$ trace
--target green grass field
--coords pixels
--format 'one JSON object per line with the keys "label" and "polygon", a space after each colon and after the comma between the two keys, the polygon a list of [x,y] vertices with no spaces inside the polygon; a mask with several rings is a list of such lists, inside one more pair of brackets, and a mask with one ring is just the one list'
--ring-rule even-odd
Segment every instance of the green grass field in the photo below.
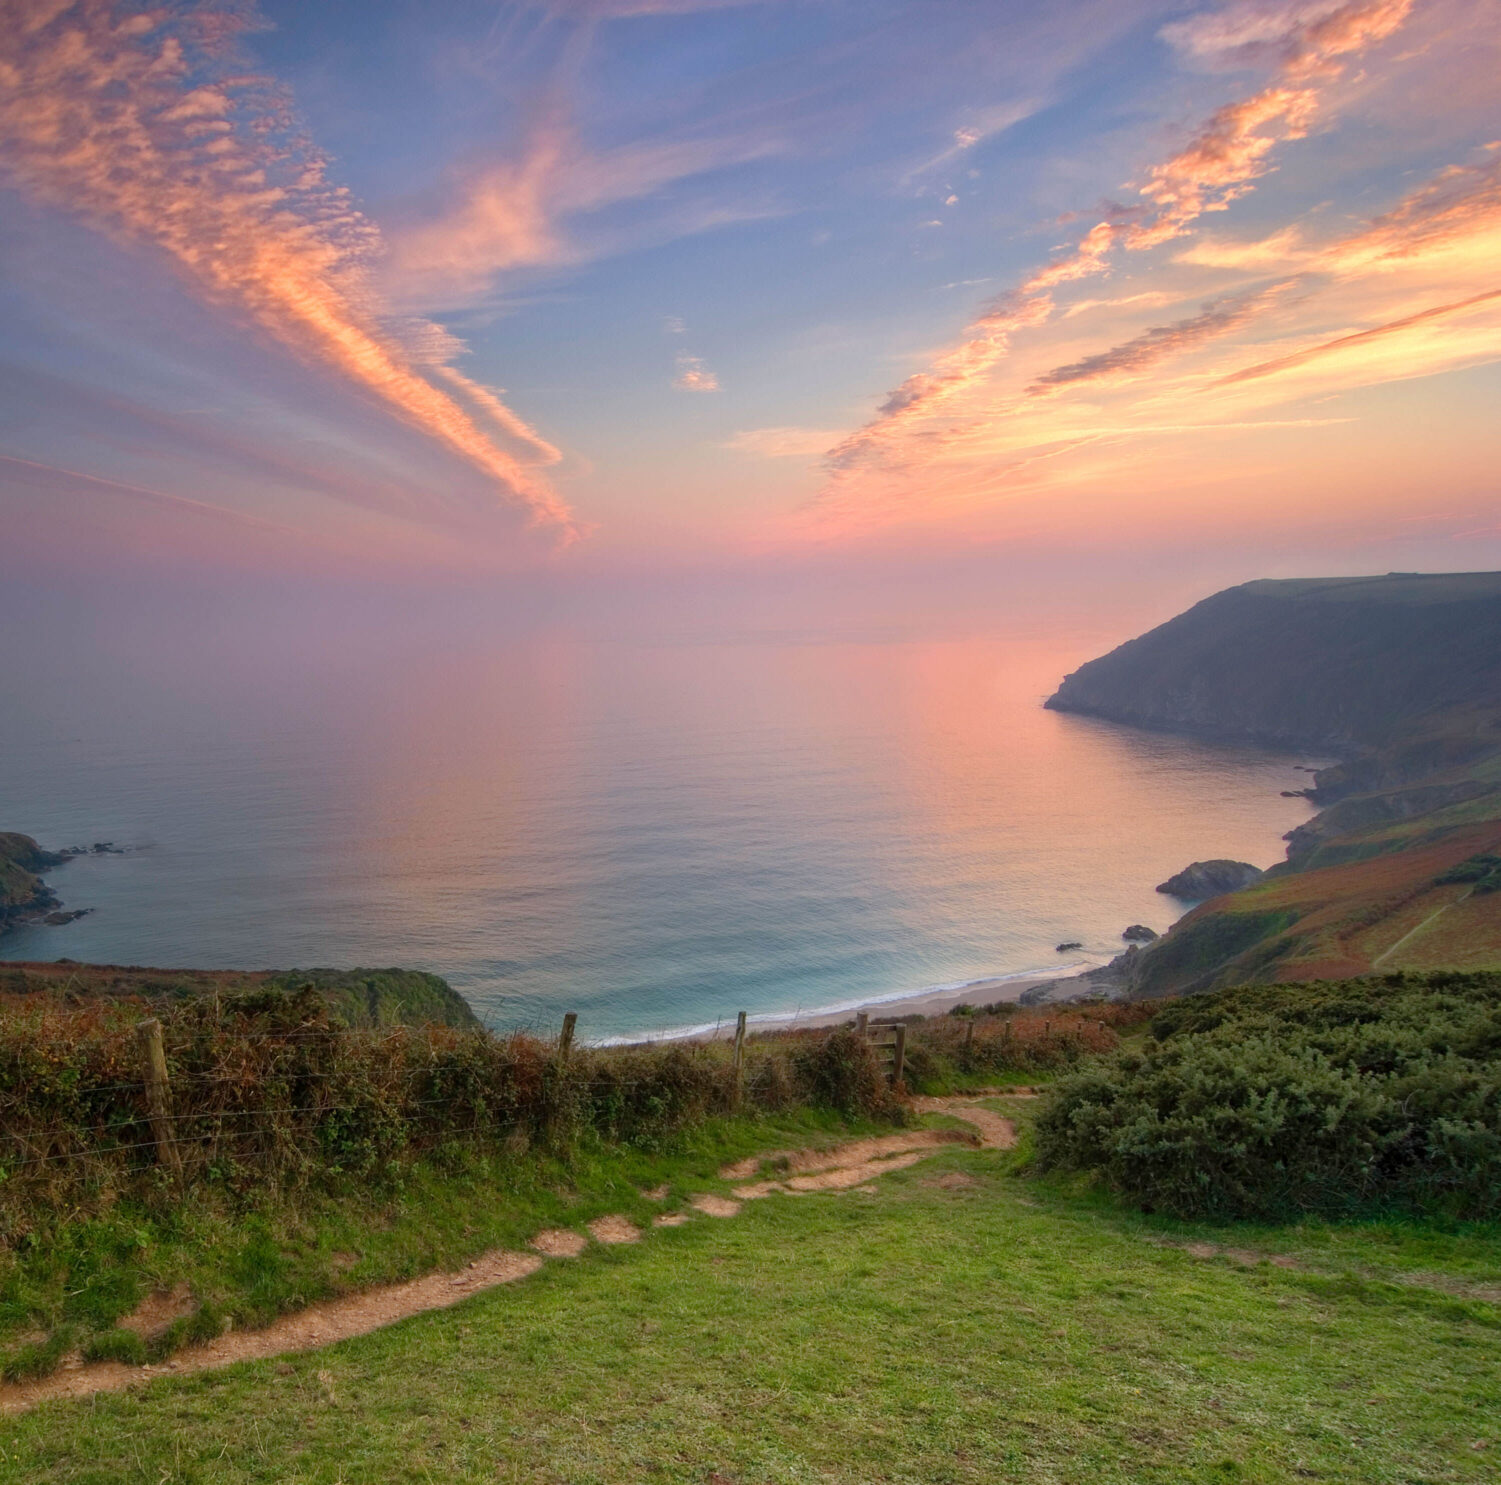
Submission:
{"label": "green grass field", "polygon": [[[1021,1156],[953,1147],[863,1193],[767,1198],[722,1221],[708,1218],[547,1267],[534,1277],[327,1350],[182,1379],[160,1378],[136,1391],[0,1419],[0,1479],[9,1482],[279,1482],[734,1482],[1056,1482],[1489,1482],[1501,1477],[1501,1248],[1496,1231],[1395,1225],[1201,1228],[1129,1213],[1088,1188],[1019,1175]],[[1254,1261],[1277,1254],[1298,1267]]]}

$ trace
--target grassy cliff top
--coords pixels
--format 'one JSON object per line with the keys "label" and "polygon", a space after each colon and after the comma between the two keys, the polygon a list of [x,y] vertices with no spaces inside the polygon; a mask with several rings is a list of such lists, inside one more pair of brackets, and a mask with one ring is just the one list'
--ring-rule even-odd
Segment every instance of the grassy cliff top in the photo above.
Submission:
{"label": "grassy cliff top", "polygon": [[65,961],[0,963],[0,993],[56,995],[87,999],[136,998],[151,1002],[168,1002],[206,995],[237,995],[269,990],[295,991],[310,985],[328,1005],[333,1015],[352,1028],[431,1023],[460,1028],[477,1028],[480,1023],[467,1002],[438,975],[397,968],[315,969],[279,971],[200,970],[81,964]]}
{"label": "grassy cliff top", "polygon": [[1385,575],[1294,579],[1260,579],[1241,585],[1238,590],[1261,598],[1424,605],[1501,599],[1501,572],[1441,573],[1415,573],[1393,572]]}

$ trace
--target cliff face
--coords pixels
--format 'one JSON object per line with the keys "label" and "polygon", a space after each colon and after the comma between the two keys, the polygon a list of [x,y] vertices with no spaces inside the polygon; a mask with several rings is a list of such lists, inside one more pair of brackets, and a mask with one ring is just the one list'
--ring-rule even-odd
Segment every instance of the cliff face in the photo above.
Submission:
{"label": "cliff face", "polygon": [[1359,756],[1401,740],[1419,753],[1426,734],[1443,761],[1465,751],[1463,736],[1478,719],[1461,714],[1501,698],[1501,574],[1480,573],[1254,582],[1224,591],[1067,676],[1047,705],[1050,709],[1088,714],[1147,728],[1185,731]]}

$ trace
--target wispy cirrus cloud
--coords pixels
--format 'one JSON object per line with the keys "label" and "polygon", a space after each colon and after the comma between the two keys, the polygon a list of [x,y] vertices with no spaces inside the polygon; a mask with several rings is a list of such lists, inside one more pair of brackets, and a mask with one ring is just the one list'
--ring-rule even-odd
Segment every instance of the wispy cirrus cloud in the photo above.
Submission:
{"label": "wispy cirrus cloud", "polygon": [[208,4],[151,11],[124,11],[105,0],[0,0],[0,154],[5,180],[35,200],[81,219],[114,238],[162,253],[194,293],[260,327],[301,359],[330,373],[487,475],[500,499],[567,539],[575,532],[567,507],[528,467],[556,458],[556,451],[496,396],[450,364],[461,347],[433,324],[392,318],[373,287],[372,265],[383,247],[378,231],[344,189],[328,181],[324,158],[298,133],[285,95],[239,70],[233,46],[250,22],[241,9]]}
{"label": "wispy cirrus cloud", "polygon": [[736,432],[723,446],[732,450],[765,458],[811,458],[822,454],[839,435],[835,430],[789,426],[774,426]]}
{"label": "wispy cirrus cloud", "polygon": [[[826,507],[860,502],[860,481],[871,471],[881,478],[929,463],[951,434],[936,422],[947,405],[970,394],[990,380],[1020,332],[1036,329],[1052,317],[1059,288],[1109,272],[1118,250],[1141,253],[1188,234],[1205,214],[1224,212],[1270,170],[1277,145],[1306,135],[1319,109],[1323,89],[1340,77],[1351,58],[1401,29],[1414,0],[1314,0],[1310,3],[1241,4],[1171,28],[1164,35],[1175,48],[1196,58],[1236,65],[1269,60],[1275,74],[1269,84],[1214,111],[1180,149],[1145,170],[1134,202],[1112,207],[1066,252],[990,303],[968,327],[962,341],[892,391],[869,423],[833,447],[827,456],[830,478],[819,503]],[[1141,343],[1130,354],[1161,360],[1171,353],[1174,338],[1165,332]]]}
{"label": "wispy cirrus cloud", "polygon": [[1113,381],[1139,375],[1174,355],[1230,333],[1248,323],[1276,298],[1284,286],[1278,285],[1207,303],[1199,314],[1148,330],[1119,345],[1044,373],[1028,387],[1029,396],[1039,396],[1098,381]]}
{"label": "wispy cirrus cloud", "polygon": [[[596,150],[584,145],[564,106],[554,103],[543,111],[515,156],[471,162],[451,171],[437,201],[392,223],[387,232],[388,252],[382,271],[390,293],[402,302],[424,307],[455,307],[480,301],[492,291],[498,277],[514,269],[575,265],[593,255],[569,230],[570,221],[618,204],[648,198],[679,182],[775,155],[785,147],[778,135],[765,133],[635,142]],[[759,214],[755,207],[718,208],[701,206],[694,220],[672,222],[672,236]]]}
{"label": "wispy cirrus cloud", "polygon": [[1467,310],[1501,300],[1501,287],[1469,296],[1456,302],[1431,306],[1389,322],[1344,335],[1314,346],[1241,369],[1219,379],[1213,385],[1217,387],[1228,387],[1296,370],[1316,361],[1366,347],[1372,342],[1403,334],[1438,320],[1461,314]]}

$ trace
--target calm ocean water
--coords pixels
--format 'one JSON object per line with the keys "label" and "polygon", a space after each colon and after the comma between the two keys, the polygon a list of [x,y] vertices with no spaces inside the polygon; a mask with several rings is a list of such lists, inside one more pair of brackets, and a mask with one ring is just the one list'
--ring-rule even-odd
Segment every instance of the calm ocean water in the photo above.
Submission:
{"label": "calm ocean water", "polygon": [[[367,631],[316,644],[290,630],[216,629],[187,622],[114,628],[11,648],[0,684],[0,828],[24,829],[51,847],[109,839],[141,850],[74,862],[51,877],[68,906],[94,910],[72,926],[19,930],[0,940],[0,957],[219,967],[406,965],[445,974],[495,1027],[552,1027],[569,1008],[592,1039],[709,1024],[735,1015],[811,1011],[963,981],[1105,960],[1133,921],[1165,929],[1180,910],[1152,886],[1193,859],[1227,856],[1270,865],[1309,807],[1278,792],[1307,783],[1292,757],[1143,733],[1044,711],[1039,704],[1065,671],[1122,636],[1006,634],[918,639],[727,636],[708,642],[598,640],[535,633],[455,640]],[[1083,940],[1084,955],[1058,955],[1056,943]]]}

